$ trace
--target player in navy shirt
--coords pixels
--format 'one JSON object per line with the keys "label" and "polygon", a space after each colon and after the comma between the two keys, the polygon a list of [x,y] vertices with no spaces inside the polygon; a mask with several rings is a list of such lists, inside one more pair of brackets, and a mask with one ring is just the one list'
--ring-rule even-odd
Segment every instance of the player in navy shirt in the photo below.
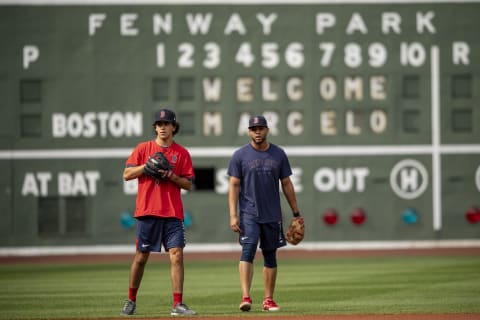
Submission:
{"label": "player in navy shirt", "polygon": [[229,191],[228,200],[230,215],[230,228],[235,232],[239,233],[242,252],[239,264],[239,269],[242,294],[242,301],[240,305],[240,310],[247,311],[251,310],[252,300],[250,294],[253,275],[253,262],[259,242],[264,259],[263,273],[265,292],[262,309],[266,311],[276,311],[280,309],[273,299],[277,272],[277,262],[276,253],[278,248],[286,245],[283,228],[279,189],[280,185],[294,216],[299,216],[294,188],[290,178],[292,172],[288,158],[283,149],[269,142],[267,136],[269,131],[266,119],[262,116],[254,116],[249,119],[249,135],[251,139],[250,143],[243,146],[234,153],[228,166],[229,184]]}

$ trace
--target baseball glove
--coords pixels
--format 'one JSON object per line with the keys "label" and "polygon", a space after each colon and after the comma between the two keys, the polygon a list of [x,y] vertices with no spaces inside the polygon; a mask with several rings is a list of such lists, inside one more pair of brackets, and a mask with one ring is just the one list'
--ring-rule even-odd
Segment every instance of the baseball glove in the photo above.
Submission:
{"label": "baseball glove", "polygon": [[146,175],[158,180],[162,180],[166,181],[170,179],[170,178],[173,173],[171,166],[168,160],[162,152],[157,152],[149,157],[146,163],[144,168],[144,172]]}
{"label": "baseball glove", "polygon": [[291,221],[286,234],[286,238],[287,242],[293,245],[296,245],[301,242],[304,238],[304,221],[303,217],[293,217]]}

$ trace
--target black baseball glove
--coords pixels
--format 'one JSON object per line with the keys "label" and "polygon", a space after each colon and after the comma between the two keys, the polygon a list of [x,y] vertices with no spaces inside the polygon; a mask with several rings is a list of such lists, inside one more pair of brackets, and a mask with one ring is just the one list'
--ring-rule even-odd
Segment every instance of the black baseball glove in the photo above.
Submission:
{"label": "black baseball glove", "polygon": [[168,181],[171,177],[173,173],[171,166],[168,160],[162,152],[157,152],[149,157],[146,163],[144,168],[144,172],[146,175],[159,180]]}

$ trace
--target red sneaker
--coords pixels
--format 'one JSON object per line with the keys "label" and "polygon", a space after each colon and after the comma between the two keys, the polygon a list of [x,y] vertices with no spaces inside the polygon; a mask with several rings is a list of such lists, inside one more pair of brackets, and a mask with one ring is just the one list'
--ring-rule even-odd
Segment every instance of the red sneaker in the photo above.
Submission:
{"label": "red sneaker", "polygon": [[280,307],[276,304],[272,298],[268,297],[269,298],[265,298],[263,302],[263,311],[279,311],[280,309]]}
{"label": "red sneaker", "polygon": [[247,296],[249,297],[243,297],[239,307],[240,310],[245,312],[246,311],[250,311],[252,303],[251,297]]}

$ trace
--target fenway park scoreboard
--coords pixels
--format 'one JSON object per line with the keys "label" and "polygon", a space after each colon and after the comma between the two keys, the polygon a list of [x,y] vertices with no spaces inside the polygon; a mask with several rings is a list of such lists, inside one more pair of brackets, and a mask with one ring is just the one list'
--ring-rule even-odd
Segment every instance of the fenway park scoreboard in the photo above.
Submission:
{"label": "fenway park scoreboard", "polygon": [[[226,169],[233,150],[248,142],[247,127],[249,115],[262,114],[269,120],[270,141],[284,148],[290,158],[299,206],[307,222],[306,240],[316,242],[480,239],[480,39],[480,1],[309,1],[301,2],[143,1],[27,1],[0,2],[0,165],[0,246],[107,244],[132,243],[135,234],[134,207],[137,182],[121,180],[125,161],[138,142],[154,138],[152,116],[160,107],[175,109],[181,128],[175,140],[190,149],[196,173],[195,189],[183,194],[189,243],[235,243],[235,235],[229,231]],[[284,217],[290,217],[289,207],[283,199]]]}

